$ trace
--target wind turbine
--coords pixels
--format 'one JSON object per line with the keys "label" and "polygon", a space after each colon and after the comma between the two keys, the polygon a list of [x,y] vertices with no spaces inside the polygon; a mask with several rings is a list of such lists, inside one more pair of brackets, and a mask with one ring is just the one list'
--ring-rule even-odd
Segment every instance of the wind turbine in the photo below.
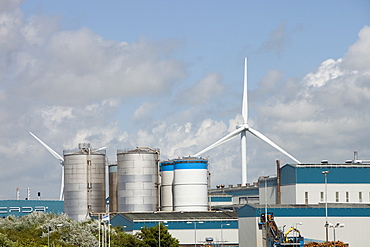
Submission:
{"label": "wind turbine", "polygon": [[64,197],[64,160],[62,156],[61,156],[47,145],[31,132],[29,132],[32,136],[44,146],[55,158],[59,160],[62,168],[61,188],[60,193],[60,200],[62,201]]}
{"label": "wind turbine", "polygon": [[227,135],[206,148],[196,154],[195,156],[199,156],[204,153],[212,149],[217,146],[222,144],[230,140],[236,136],[240,134],[241,136],[241,145],[242,167],[242,185],[247,183],[247,152],[246,148],[247,142],[246,137],[247,131],[267,143],[281,152],[299,164],[302,163],[280,147],[258,131],[252,128],[248,124],[248,112],[247,89],[247,58],[245,58],[244,79],[244,86],[243,95],[242,110],[243,124],[237,126],[237,129],[233,131]]}

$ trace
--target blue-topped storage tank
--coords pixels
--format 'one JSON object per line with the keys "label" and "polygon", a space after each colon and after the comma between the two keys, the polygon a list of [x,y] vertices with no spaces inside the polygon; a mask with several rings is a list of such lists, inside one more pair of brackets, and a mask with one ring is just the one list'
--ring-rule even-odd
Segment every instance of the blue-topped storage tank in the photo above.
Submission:
{"label": "blue-topped storage tank", "polygon": [[167,160],[169,161],[164,161],[160,162],[161,182],[161,211],[173,211],[173,193],[172,186],[173,188],[174,170],[174,161],[172,160]]}
{"label": "blue-topped storage tank", "polygon": [[208,160],[200,158],[190,157],[185,158],[173,160],[174,168],[173,195],[174,211],[208,211]]}

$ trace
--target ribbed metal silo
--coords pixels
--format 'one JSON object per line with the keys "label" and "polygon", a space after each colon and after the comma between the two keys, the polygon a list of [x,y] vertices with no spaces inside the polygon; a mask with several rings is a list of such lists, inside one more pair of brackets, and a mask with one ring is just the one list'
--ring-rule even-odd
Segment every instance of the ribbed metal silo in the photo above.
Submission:
{"label": "ribbed metal silo", "polygon": [[79,150],[64,150],[64,213],[65,213],[74,220],[79,221],[84,220],[89,218],[89,213],[100,213],[106,211],[105,204],[106,189],[105,186],[105,150],[96,151],[92,150],[89,143],[79,144]]}
{"label": "ribbed metal silo", "polygon": [[173,188],[174,169],[174,165],[173,160],[167,160],[169,161],[164,161],[160,162],[161,182],[161,210],[164,211],[173,211],[173,193],[172,186]]}
{"label": "ribbed metal silo", "polygon": [[158,211],[159,194],[158,185],[158,173],[159,149],[144,148],[142,147],[133,150],[117,151],[118,198],[118,211],[123,212]]}
{"label": "ribbed metal silo", "polygon": [[118,192],[117,175],[117,164],[111,164],[113,165],[109,165],[109,170],[108,168],[109,174],[109,212],[117,212],[118,210],[118,197],[117,190]]}
{"label": "ribbed metal silo", "polygon": [[208,160],[203,159],[199,158],[189,157],[188,158],[178,159],[174,160],[174,172],[173,193],[174,211],[207,211],[208,209]]}

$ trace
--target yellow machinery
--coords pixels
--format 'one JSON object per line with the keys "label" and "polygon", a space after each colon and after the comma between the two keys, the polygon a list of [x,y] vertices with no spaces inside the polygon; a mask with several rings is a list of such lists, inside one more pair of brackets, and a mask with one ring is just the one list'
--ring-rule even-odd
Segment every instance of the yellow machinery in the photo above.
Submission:
{"label": "yellow machinery", "polygon": [[[263,234],[266,241],[266,245],[264,246],[271,247],[282,247],[286,246],[303,247],[304,245],[304,239],[301,235],[300,231],[292,226],[287,232],[283,233],[283,231],[279,230],[277,225],[274,219],[274,217],[273,213],[268,213],[267,216],[263,213],[260,218],[259,226],[262,231],[263,229]],[[293,231],[299,234],[297,235],[299,236],[287,236]]]}

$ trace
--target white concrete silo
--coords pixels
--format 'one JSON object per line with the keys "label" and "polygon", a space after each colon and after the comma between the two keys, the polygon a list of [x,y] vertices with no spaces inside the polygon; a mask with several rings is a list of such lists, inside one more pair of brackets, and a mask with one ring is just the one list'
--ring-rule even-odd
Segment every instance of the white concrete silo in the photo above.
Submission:
{"label": "white concrete silo", "polygon": [[208,211],[208,160],[200,158],[188,157],[187,158],[179,159],[174,160],[174,170],[173,193],[173,203],[174,211]]}
{"label": "white concrete silo", "polygon": [[64,158],[64,213],[65,213],[74,220],[79,221],[87,219],[90,217],[89,213],[101,213],[106,211],[105,204],[106,191],[105,186],[105,150],[93,151],[89,143],[79,144],[79,150],[63,150]]}
{"label": "white concrete silo", "polygon": [[144,148],[142,147],[133,150],[117,151],[117,167],[118,199],[118,211],[123,212],[158,211],[159,192],[158,173],[159,149]]}

